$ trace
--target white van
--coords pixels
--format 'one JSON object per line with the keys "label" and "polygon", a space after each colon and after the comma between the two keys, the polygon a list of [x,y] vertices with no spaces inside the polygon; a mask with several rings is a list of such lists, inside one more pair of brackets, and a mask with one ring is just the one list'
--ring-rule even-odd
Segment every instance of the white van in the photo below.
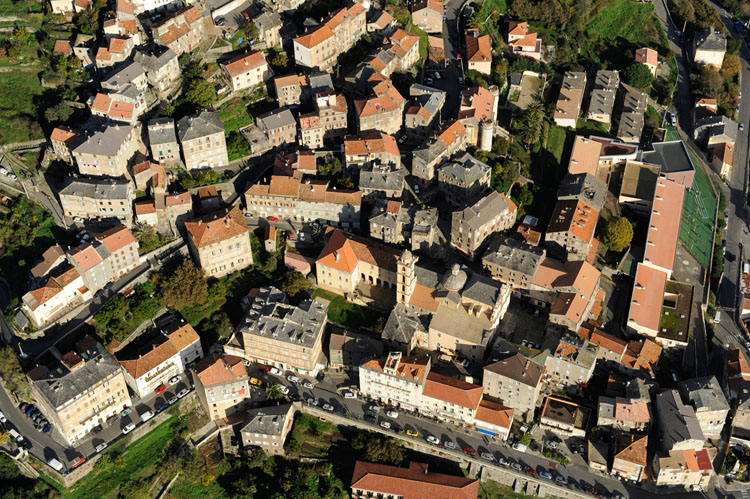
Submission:
{"label": "white van", "polygon": [[144,422],[149,420],[154,417],[154,413],[153,412],[149,410],[139,415],[142,421]]}
{"label": "white van", "polygon": [[24,439],[24,437],[14,429],[10,429],[9,433],[13,439],[14,438],[18,443],[21,443]]}
{"label": "white van", "polygon": [[717,310],[714,317],[714,323],[718,324],[721,320],[721,311],[719,310]]}
{"label": "white van", "polygon": [[63,469],[63,465],[60,461],[55,458],[50,458],[48,461],[48,465],[60,473]]}

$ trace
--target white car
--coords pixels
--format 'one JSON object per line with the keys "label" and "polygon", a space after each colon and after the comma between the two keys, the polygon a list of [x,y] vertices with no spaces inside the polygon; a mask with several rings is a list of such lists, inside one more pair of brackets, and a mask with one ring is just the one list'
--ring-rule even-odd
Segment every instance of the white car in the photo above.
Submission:
{"label": "white car", "polygon": [[183,388],[177,395],[177,397],[181,399],[182,398],[186,396],[190,393],[190,389],[186,388]]}
{"label": "white car", "polygon": [[393,410],[390,410],[386,412],[386,415],[391,418],[398,418],[399,414],[399,413]]}
{"label": "white car", "polygon": [[555,479],[557,482],[563,485],[568,485],[568,481],[563,476],[559,476],[559,474]]}
{"label": "white car", "polygon": [[8,420],[7,419],[1,411],[0,413],[0,422],[4,423]]}
{"label": "white car", "polygon": [[445,441],[443,444],[444,447],[448,449],[455,450],[456,448],[457,447],[455,442],[449,441]]}
{"label": "white car", "polygon": [[7,175],[9,173],[7,169],[0,167],[0,174],[5,175]]}
{"label": "white car", "polygon": [[283,374],[282,371],[275,367],[271,367],[269,372],[274,375],[275,375],[279,376]]}
{"label": "white car", "polygon": [[549,441],[546,443],[546,447],[547,447],[554,450],[555,449],[557,449],[557,442],[553,441]]}
{"label": "white car", "polygon": [[244,366],[249,367],[251,364],[252,363],[248,360],[244,360],[243,363]]}
{"label": "white car", "polygon": [[307,399],[307,403],[312,406],[318,406],[318,404],[319,404],[317,400],[311,397]]}
{"label": "white car", "polygon": [[288,395],[290,393],[290,389],[289,388],[285,386],[279,385],[280,387],[280,389],[284,395]]}
{"label": "white car", "polygon": [[104,450],[109,445],[105,442],[101,443],[102,444],[97,445],[95,449],[97,453],[98,453]]}
{"label": "white car", "polygon": [[79,217],[74,217],[73,219],[75,223],[83,223],[83,218]]}
{"label": "white car", "polygon": [[426,437],[426,440],[430,443],[435,445],[439,445],[440,443],[440,441],[437,437],[430,435]]}
{"label": "white car", "polygon": [[171,385],[175,385],[179,383],[180,382],[180,378],[178,376],[174,376],[168,380],[170,386]]}
{"label": "white car", "polygon": [[139,415],[140,417],[143,422],[147,421],[154,417],[154,413],[151,411],[147,411]]}
{"label": "white car", "polygon": [[328,404],[324,404],[322,408],[327,411],[332,412],[334,411],[334,407],[332,405]]}
{"label": "white car", "polygon": [[313,389],[314,387],[314,385],[308,381],[304,381],[306,382],[303,382],[303,387],[309,389]]}
{"label": "white car", "polygon": [[289,382],[297,384],[300,380],[297,376],[293,375],[290,375],[286,377]]}
{"label": "white car", "polygon": [[[14,174],[9,172],[8,177],[13,180],[18,180],[18,177]],[[742,124],[739,125],[742,127]]]}
{"label": "white car", "polygon": [[386,421],[381,421],[380,424],[381,427],[385,429],[390,429],[392,425],[391,424],[390,422]]}
{"label": "white car", "polygon": [[495,462],[495,458],[494,457],[491,453],[487,452],[484,452],[480,454],[480,457],[485,460],[492,462]]}
{"label": "white car", "polygon": [[134,430],[136,426],[134,423],[129,423],[129,424],[125,426],[122,430],[123,435],[124,434],[127,434]]}
{"label": "white car", "polygon": [[344,398],[348,399],[352,399],[356,398],[356,395],[353,393],[349,391],[344,391],[343,394]]}
{"label": "white car", "polygon": [[498,459],[498,463],[503,466],[509,466],[510,463],[503,457],[501,457]]}

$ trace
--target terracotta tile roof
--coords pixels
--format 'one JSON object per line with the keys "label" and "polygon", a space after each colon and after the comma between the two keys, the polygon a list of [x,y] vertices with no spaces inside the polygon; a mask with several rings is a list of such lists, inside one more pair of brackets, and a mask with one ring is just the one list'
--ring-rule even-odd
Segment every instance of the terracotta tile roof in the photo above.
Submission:
{"label": "terracotta tile roof", "polygon": [[298,158],[297,169],[303,172],[310,172],[314,173],[317,171],[316,160],[314,153],[305,151],[298,154]]}
{"label": "terracotta tile roof", "polygon": [[59,284],[52,278],[48,278],[42,286],[29,292],[36,302],[37,307],[48,301],[63,290],[62,286]]}
{"label": "terracotta tile roof", "polygon": [[528,23],[524,21],[509,21],[508,32],[509,35],[523,36],[528,33]]}
{"label": "terracotta tile roof", "polygon": [[648,436],[635,435],[629,434],[619,433],[616,438],[615,451],[615,459],[619,459],[646,467],[647,463],[647,450]]}
{"label": "terracotta tile roof", "polygon": [[64,55],[68,55],[72,54],[72,46],[70,40],[56,40],[53,51]]}
{"label": "terracotta tile roof", "polygon": [[558,290],[564,288],[572,288],[580,294],[586,297],[591,297],[601,274],[597,269],[587,262],[581,261],[576,261],[563,263],[548,256],[541,264],[534,279],[534,284],[552,290]]}
{"label": "terracotta tile roof", "polygon": [[482,397],[483,387],[433,372],[429,372],[423,390],[423,395],[439,400],[464,407],[474,410],[478,407],[479,402]]}
{"label": "terracotta tile roof", "polygon": [[622,364],[632,369],[652,372],[660,357],[663,348],[648,338],[640,341],[631,340],[628,344],[627,351],[623,357]]}
{"label": "terracotta tile roof", "polygon": [[52,132],[50,138],[52,140],[56,140],[66,142],[69,140],[78,136],[78,134],[66,127],[62,126],[60,127],[55,127]]}
{"label": "terracotta tile roof", "polygon": [[464,134],[466,129],[463,123],[459,121],[454,120],[438,134],[438,139],[442,141],[445,146],[448,147],[456,141],[460,137]]}
{"label": "terracotta tile roof", "polygon": [[633,290],[631,298],[628,322],[633,321],[640,326],[645,327],[653,331],[658,331],[662,308],[667,278],[667,274],[662,271],[646,265],[638,263]]}
{"label": "terracotta tile roof", "polygon": [[199,248],[214,244],[249,232],[249,229],[239,208],[235,206],[231,209],[219,211],[185,223],[185,227],[190,235],[196,247]]}
{"label": "terracotta tile roof", "polygon": [[541,231],[535,229],[529,225],[521,223],[517,228],[516,234],[522,239],[530,244],[534,245],[538,245],[541,239]]}
{"label": "terracotta tile roof", "polygon": [[414,2],[412,10],[413,13],[415,13],[425,9],[428,9],[437,13],[443,16],[443,5],[442,1],[438,0],[418,0]]}
{"label": "terracotta tile roof", "polygon": [[354,103],[358,117],[364,117],[374,115],[384,111],[388,112],[396,109],[406,101],[393,85],[391,81],[386,79],[373,87],[374,96],[364,100],[356,100]]}
{"label": "terracotta tile roof", "polygon": [[184,13],[184,17],[189,23],[193,23],[197,21],[202,18],[202,16],[199,10],[195,7],[189,7]]}
{"label": "terracotta tile roof", "polygon": [[297,75],[293,74],[291,75],[287,75],[274,78],[274,83],[277,88],[282,88],[293,85],[308,86],[308,80],[306,75]]}
{"label": "terracotta tile roof", "polygon": [[566,341],[561,341],[555,350],[554,355],[567,359],[573,357],[577,354],[579,350],[576,345],[573,344]]}
{"label": "terracotta tile roof", "polygon": [[135,14],[134,10],[134,6],[132,2],[128,0],[116,0],[116,4],[115,8],[117,13],[128,14],[133,15]]}
{"label": "terracotta tile roof", "polygon": [[308,48],[312,48],[330,38],[334,36],[333,30],[325,25],[320,25],[311,31],[296,38],[294,40],[300,44]]}
{"label": "terracotta tile roof", "polygon": [[345,155],[366,155],[384,152],[400,158],[400,152],[395,138],[389,135],[379,132],[372,132],[358,135],[345,137],[344,144],[344,149]]}
{"label": "terracotta tile roof", "polygon": [[[396,369],[397,375],[406,379],[422,383],[425,379],[429,357],[424,356],[420,357],[414,356],[402,357]],[[383,371],[387,360],[386,356],[369,360],[362,364],[362,367],[374,370]]]}
{"label": "terracotta tile roof", "polygon": [[313,112],[302,115],[299,116],[300,130],[308,130],[322,127],[321,121],[319,116],[314,112]]}
{"label": "terracotta tile roof", "polygon": [[111,106],[112,102],[111,98],[106,94],[102,93],[98,93],[91,105],[91,109],[94,110],[106,113],[108,112]]}
{"label": "terracotta tile roof", "polygon": [[73,282],[81,276],[77,269],[71,266],[68,267],[68,268],[56,273],[53,277],[58,284],[64,288]]}
{"label": "terracotta tile roof", "polygon": [[605,349],[613,352],[619,355],[623,355],[627,348],[627,343],[626,341],[616,337],[598,329],[595,329],[588,340],[593,343]]}
{"label": "terracotta tile roof", "polygon": [[384,29],[396,20],[387,12],[384,11],[376,14],[377,17],[371,22],[380,29]]}
{"label": "terracotta tile roof", "polygon": [[362,192],[358,190],[333,190],[329,188],[327,181],[306,180],[301,186],[299,197],[300,201],[305,201],[358,206],[361,204]]}
{"label": "terracotta tile roof", "polygon": [[408,469],[393,466],[357,461],[355,466],[350,488],[395,495],[404,499],[446,498],[457,499],[477,499],[480,481],[474,479],[428,472],[426,464],[412,462]]}
{"label": "terracotta tile roof", "polygon": [[619,421],[625,421],[635,423],[647,423],[652,420],[650,408],[648,403],[641,400],[629,399],[618,397],[615,401],[615,419]]}
{"label": "terracotta tile roof", "polygon": [[199,379],[204,387],[233,382],[239,380],[248,378],[247,372],[240,357],[229,355],[222,357],[216,354],[211,354],[197,363],[194,369]]}
{"label": "terracotta tile roof", "polygon": [[156,213],[155,205],[153,200],[143,200],[141,201],[136,201],[134,205],[135,211],[136,216],[141,215],[145,215],[149,214]]}
{"label": "terracotta tile roof", "polygon": [[669,180],[661,176],[657,181],[653,202],[647,237],[647,241],[644,258],[644,262],[649,263],[668,270],[672,270],[674,261],[679,232],[685,189],[683,185]]}
{"label": "terracotta tile roof", "polygon": [[422,309],[429,310],[436,313],[440,305],[436,302],[437,290],[431,287],[416,283],[412,292],[409,302],[409,304]]}
{"label": "terracotta tile roof", "polygon": [[727,353],[727,376],[730,378],[735,377],[739,377],[746,381],[750,381],[750,364],[743,352],[739,349],[734,349]]}
{"label": "terracotta tile roof", "polygon": [[709,98],[702,98],[698,100],[697,99],[696,106],[707,107],[712,107],[716,108],[718,107],[718,103],[717,99]]}
{"label": "terracotta tile roof", "polygon": [[104,260],[90,243],[84,243],[72,249],[69,253],[70,258],[79,266],[83,273]]}
{"label": "terracotta tile roof", "polygon": [[476,420],[482,421],[504,428],[510,428],[513,419],[514,409],[483,399],[480,402],[475,415]]}
{"label": "terracotta tile roof", "polygon": [[190,192],[183,192],[181,193],[171,194],[167,196],[165,200],[167,207],[174,206],[178,206],[186,204],[192,204]]}
{"label": "terracotta tile roof", "polygon": [[97,61],[102,61],[102,62],[111,60],[111,55],[107,48],[103,47],[99,47],[96,54],[95,59]]}
{"label": "terracotta tile roof", "polygon": [[114,253],[127,246],[133,244],[138,244],[129,229],[122,225],[113,227],[95,237],[112,253]]}
{"label": "terracotta tile roof", "polygon": [[135,35],[138,31],[137,24],[136,20],[119,20],[118,23],[126,35]]}
{"label": "terracotta tile roof", "polygon": [[263,66],[267,66],[266,58],[262,52],[258,51],[252,51],[246,54],[241,54],[221,64],[227,70],[231,77],[234,77],[248,72]]}
{"label": "terracotta tile roof", "polygon": [[581,320],[588,304],[588,300],[576,293],[560,293],[550,308],[550,315],[557,315],[564,316],[573,321],[577,322]]}
{"label": "terracotta tile roof", "polygon": [[636,62],[652,66],[658,66],[658,53],[656,50],[649,48],[641,48],[636,50],[635,54],[635,58]]}
{"label": "terracotta tile roof", "polygon": [[598,219],[599,212],[588,204],[581,200],[563,200],[557,202],[549,225],[547,229],[547,233],[566,232],[573,235],[587,243],[591,242],[596,226]]}
{"label": "terracotta tile roof", "polygon": [[108,49],[110,53],[123,53],[125,49],[127,39],[117,38],[114,37],[109,40],[109,49]]}
{"label": "terracotta tile roof", "polygon": [[510,45],[520,47],[532,47],[532,48],[536,47],[538,34],[536,33],[528,33],[523,37],[510,42]]}
{"label": "terracotta tile roof", "polygon": [[177,351],[183,350],[200,339],[196,332],[190,323],[183,321],[171,324],[165,329],[170,342],[176,347]]}
{"label": "terracotta tile roof", "polygon": [[356,267],[359,261],[364,261],[379,268],[395,272],[399,255],[398,251],[385,245],[336,229],[323,250],[317,260],[318,264],[337,269],[347,273],[352,273]]}
{"label": "terracotta tile roof", "polygon": [[476,30],[468,30],[466,36],[466,44],[467,58],[469,62],[492,62],[492,52],[489,35],[479,35]]}
{"label": "terracotta tile roof", "polygon": [[463,89],[461,96],[461,102],[460,106],[459,119],[474,117],[480,121],[486,118],[492,119],[494,112],[494,104],[495,98],[489,90],[482,87],[475,87],[468,89]]}
{"label": "terracotta tile roof", "polygon": [[721,143],[715,146],[713,152],[713,157],[718,159],[724,164],[733,165],[734,161],[734,145],[730,142],[725,143]]}

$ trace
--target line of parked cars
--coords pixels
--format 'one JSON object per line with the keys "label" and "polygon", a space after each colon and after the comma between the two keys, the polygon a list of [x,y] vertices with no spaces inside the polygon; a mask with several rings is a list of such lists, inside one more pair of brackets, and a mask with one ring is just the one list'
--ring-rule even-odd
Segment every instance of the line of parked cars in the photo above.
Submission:
{"label": "line of parked cars", "polygon": [[45,434],[51,434],[52,426],[43,415],[40,410],[30,403],[22,402],[19,406],[19,410],[31,419],[36,430]]}

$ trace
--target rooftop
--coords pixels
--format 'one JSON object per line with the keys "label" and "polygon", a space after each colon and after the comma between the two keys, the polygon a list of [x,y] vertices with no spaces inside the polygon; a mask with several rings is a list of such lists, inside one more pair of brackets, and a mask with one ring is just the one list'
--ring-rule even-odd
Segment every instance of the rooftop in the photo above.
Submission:
{"label": "rooftop", "polygon": [[357,461],[355,466],[351,484],[351,488],[378,492],[384,494],[392,494],[404,499],[444,498],[459,499],[476,499],[479,488],[479,481],[474,479],[428,472],[428,465],[412,462],[407,468]]}
{"label": "rooftop", "polygon": [[263,435],[278,436],[282,435],[284,428],[284,422],[289,416],[290,412],[296,412],[291,404],[282,404],[280,405],[251,409],[247,411],[247,421],[239,432],[247,434],[258,434]]}
{"label": "rooftop", "polygon": [[123,200],[126,199],[129,201],[132,194],[132,189],[130,181],[124,180],[96,178],[85,179],[85,178],[69,178],[66,181],[66,185],[58,192],[62,196],[72,196],[99,199]]}
{"label": "rooftop", "polygon": [[485,366],[483,370],[488,371],[513,380],[522,384],[534,387],[538,386],[543,372],[543,366],[535,362],[519,353],[517,353],[506,358]]}
{"label": "rooftop", "polygon": [[679,386],[681,393],[694,405],[696,412],[709,411],[728,411],[730,408],[719,382],[715,376],[707,376],[681,382]]}
{"label": "rooftop", "polygon": [[497,265],[526,275],[533,279],[538,269],[545,257],[546,251],[542,248],[530,245],[521,240],[511,236],[504,236],[497,238],[491,242],[486,253],[482,258],[483,265]]}

